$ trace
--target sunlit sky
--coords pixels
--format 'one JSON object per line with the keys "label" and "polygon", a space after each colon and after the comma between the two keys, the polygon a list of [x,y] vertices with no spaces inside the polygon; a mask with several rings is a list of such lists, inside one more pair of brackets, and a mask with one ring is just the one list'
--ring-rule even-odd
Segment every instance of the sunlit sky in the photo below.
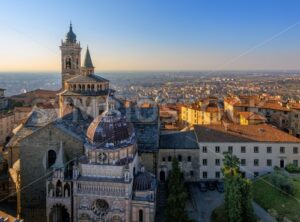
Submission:
{"label": "sunlit sky", "polygon": [[98,71],[117,70],[232,70],[286,69],[295,70],[300,68],[300,1],[296,0],[172,0],[100,0],[94,1],[84,0],[80,1],[54,0],[18,0],[1,1],[0,10],[0,71],[60,71],[60,54],[59,45],[67,32],[70,21],[72,21],[74,31],[83,48],[83,56],[86,46],[89,46],[94,65]]}

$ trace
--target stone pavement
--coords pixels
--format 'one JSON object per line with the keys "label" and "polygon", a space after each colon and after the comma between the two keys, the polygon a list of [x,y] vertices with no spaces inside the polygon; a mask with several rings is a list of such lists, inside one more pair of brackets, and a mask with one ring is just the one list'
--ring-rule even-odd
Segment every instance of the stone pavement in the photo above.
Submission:
{"label": "stone pavement", "polygon": [[[213,191],[201,192],[196,184],[191,184],[190,186],[189,184],[190,199],[188,203],[187,204],[187,211],[191,219],[193,219],[198,222],[210,222],[210,218],[212,213],[215,208],[221,205],[224,201],[224,194],[220,193],[217,191]],[[276,221],[270,214],[257,204],[253,202],[254,211],[257,216],[264,222],[276,222]]]}

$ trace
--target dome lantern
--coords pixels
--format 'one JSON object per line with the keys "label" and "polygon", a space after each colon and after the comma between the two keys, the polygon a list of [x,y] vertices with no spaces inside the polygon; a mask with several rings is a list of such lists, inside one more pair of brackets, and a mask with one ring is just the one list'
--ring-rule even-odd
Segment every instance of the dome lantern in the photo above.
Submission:
{"label": "dome lantern", "polygon": [[76,43],[76,35],[73,31],[72,27],[72,23],[70,23],[69,31],[66,35],[66,42],[69,43]]}

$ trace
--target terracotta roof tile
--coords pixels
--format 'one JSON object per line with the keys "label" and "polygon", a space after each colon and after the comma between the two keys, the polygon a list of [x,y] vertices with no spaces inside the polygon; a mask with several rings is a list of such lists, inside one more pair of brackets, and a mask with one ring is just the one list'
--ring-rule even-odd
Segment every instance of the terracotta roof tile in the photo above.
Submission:
{"label": "terracotta roof tile", "polygon": [[195,130],[198,142],[285,142],[300,143],[300,139],[295,137],[276,128],[272,126],[265,124],[251,125],[247,125],[229,124],[225,127],[224,125],[195,125]]}

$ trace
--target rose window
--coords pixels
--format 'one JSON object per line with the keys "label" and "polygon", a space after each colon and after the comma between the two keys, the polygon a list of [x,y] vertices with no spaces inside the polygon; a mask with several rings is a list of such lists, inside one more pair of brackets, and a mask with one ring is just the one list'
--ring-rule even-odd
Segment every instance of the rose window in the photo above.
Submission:
{"label": "rose window", "polygon": [[92,204],[92,208],[91,208],[95,215],[96,215],[101,218],[104,218],[107,214],[109,210],[109,206],[107,202],[108,201],[106,201],[102,199],[98,199]]}

